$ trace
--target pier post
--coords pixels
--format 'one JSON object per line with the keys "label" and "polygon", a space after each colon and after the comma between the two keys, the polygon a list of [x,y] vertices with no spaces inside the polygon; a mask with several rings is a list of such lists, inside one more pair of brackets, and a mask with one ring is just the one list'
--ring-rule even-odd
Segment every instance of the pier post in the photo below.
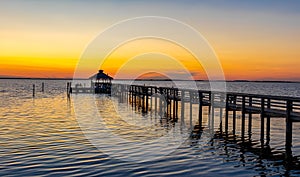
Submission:
{"label": "pier post", "polygon": [[148,112],[149,102],[149,98],[148,87],[143,88],[145,89],[145,95],[146,99],[145,97],[146,101],[145,112],[147,113]]}
{"label": "pier post", "polygon": [[286,110],[286,146],[285,144],[286,148],[286,158],[290,160],[291,159],[292,151],[291,149],[292,145],[292,128],[293,126],[291,118],[291,113],[293,108],[292,101],[290,100],[287,101]]}
{"label": "pier post", "polygon": [[131,98],[132,96],[131,100],[132,102],[131,103],[133,108],[134,106],[134,101],[135,103],[134,97],[135,93],[134,86],[131,86],[131,95],[132,93]]}
{"label": "pier post", "polygon": [[178,121],[178,103],[179,99],[178,96],[179,96],[178,92],[179,92],[177,88],[176,87],[174,95],[174,99],[175,107],[174,106],[175,112],[174,110],[175,115],[174,117],[176,121],[177,119]]}
{"label": "pier post", "polygon": [[[270,139],[270,117],[268,114],[267,118],[266,127],[266,145],[269,145]],[[267,107],[270,111],[271,105],[271,101],[269,97],[267,100]]]}
{"label": "pier post", "polygon": [[176,117],[176,92],[175,94],[176,90],[177,89],[172,89],[173,95],[172,99],[173,97],[173,118],[175,121]]}
{"label": "pier post", "polygon": [[219,111],[220,116],[219,114],[220,117],[220,126],[219,124],[220,132],[224,131],[223,130],[223,125],[222,127],[223,122],[222,124],[223,111],[223,107],[221,107]]}
{"label": "pier post", "polygon": [[167,108],[166,113],[168,118],[169,114],[169,94],[168,89],[165,89],[165,95],[166,93],[165,97],[167,105],[166,110]]}
{"label": "pier post", "polygon": [[66,88],[67,94],[68,99],[69,97],[69,82],[67,82],[67,86]]}
{"label": "pier post", "polygon": [[132,87],[130,84],[129,91],[129,102],[131,105],[132,107],[133,105],[133,98]]}
{"label": "pier post", "polygon": [[139,88],[137,88],[136,97],[137,100],[136,105],[138,111],[140,108],[140,95]]}
{"label": "pier post", "polygon": [[215,95],[214,93],[210,93],[210,104],[211,112],[209,122],[208,124],[211,132],[215,130],[213,130],[214,128],[214,120],[215,110],[214,105],[215,107],[214,103],[215,99]]}
{"label": "pier post", "polygon": [[44,82],[42,82],[42,91],[44,94]]}
{"label": "pier post", "polygon": [[162,103],[163,99],[162,101],[163,95],[161,94],[163,94],[160,89],[159,105],[159,114],[161,118],[163,114]]}
{"label": "pier post", "polygon": [[203,107],[203,93],[199,91],[198,90],[199,100],[199,110],[198,115],[199,127],[201,130],[202,127],[202,123],[203,117],[202,113],[203,115],[202,105]]}
{"label": "pier post", "polygon": [[261,138],[260,136],[261,145],[262,149],[264,146],[264,116],[265,112],[264,114],[265,108],[265,99],[263,98],[261,98],[261,118],[260,116],[261,120]]}
{"label": "pier post", "polygon": [[245,105],[246,99],[244,95],[242,98],[242,123],[241,127],[242,125],[241,130],[242,136],[242,140],[244,140],[245,132]]}
{"label": "pier post", "polygon": [[70,98],[70,96],[72,92],[71,82],[67,82],[67,96],[69,100]]}
{"label": "pier post", "polygon": [[137,88],[138,87],[134,86],[134,106],[136,111],[137,107],[137,93],[138,95],[137,91]]}
{"label": "pier post", "polygon": [[184,115],[185,103],[185,99],[184,101],[185,97],[185,91],[183,90],[181,90],[181,118],[182,122],[184,119]]}
{"label": "pier post", "polygon": [[[208,114],[210,115],[211,113],[211,106],[208,106],[209,110]],[[209,99],[211,102],[211,91],[209,94]]]}
{"label": "pier post", "polygon": [[155,101],[154,105],[155,109],[155,113],[157,113],[157,95],[158,97],[157,91],[157,87],[155,87]]}
{"label": "pier post", "polygon": [[192,101],[193,97],[192,99],[193,95],[192,91],[189,92],[190,96],[190,122],[191,130],[193,128],[192,121],[192,112],[193,110],[192,103],[193,105]]}
{"label": "pier post", "polygon": [[153,102],[152,97],[153,99],[153,89],[154,88],[150,87],[150,96],[149,94],[150,98],[150,109],[152,115],[152,110]]}
{"label": "pier post", "polygon": [[226,101],[225,99],[226,102],[225,113],[225,134],[228,135],[228,126],[229,112],[229,96],[227,93],[226,97]]}
{"label": "pier post", "polygon": [[136,86],[136,101],[137,99],[136,104],[136,109],[139,110],[140,108],[140,91],[139,87]]}
{"label": "pier post", "polygon": [[33,84],[33,97],[35,97],[35,84]]}
{"label": "pier post", "polygon": [[178,107],[180,98],[179,100],[179,91],[177,88],[176,93],[176,118],[177,120],[179,116],[178,115],[179,108]]}
{"label": "pier post", "polygon": [[220,122],[219,129],[220,127],[220,132],[223,132],[223,122],[222,124],[223,120],[223,106],[225,98],[224,99],[224,94],[221,94],[220,100],[221,102],[221,106],[219,112],[220,116],[219,114],[220,118]]}
{"label": "pier post", "polygon": [[[233,110],[233,128],[232,132],[233,130],[233,135],[235,135],[236,131],[236,110]],[[237,99],[236,95],[234,96],[233,97],[233,103],[236,107],[236,97]]]}
{"label": "pier post", "polygon": [[135,98],[136,91],[135,93],[135,88],[133,85],[132,90],[132,107],[135,107],[136,102],[135,104],[136,101]]}
{"label": "pier post", "polygon": [[[251,111],[248,115],[248,133],[249,139],[251,139],[252,131],[252,114]],[[249,97],[249,107],[252,107],[252,97]]]}
{"label": "pier post", "polygon": [[168,93],[167,91],[168,96],[169,110],[169,114],[168,112],[169,118],[172,118],[172,96],[171,98],[172,90],[170,89],[168,89]]}
{"label": "pier post", "polygon": [[128,102],[130,98],[129,88],[130,90],[130,88],[127,84],[126,87],[126,98]]}

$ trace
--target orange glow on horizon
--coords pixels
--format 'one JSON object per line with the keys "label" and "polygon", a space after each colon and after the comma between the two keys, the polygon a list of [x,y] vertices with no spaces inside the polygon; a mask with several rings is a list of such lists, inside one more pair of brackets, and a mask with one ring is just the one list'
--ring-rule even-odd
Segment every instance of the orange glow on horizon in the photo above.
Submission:
{"label": "orange glow on horizon", "polygon": [[[139,39],[126,43],[119,47],[108,56],[105,60],[101,68],[113,76],[123,68],[123,72],[121,78],[119,74],[119,79],[124,79],[139,72],[152,72],[153,69],[163,73],[166,72],[172,75],[176,78],[178,77],[182,79],[207,79],[205,72],[199,62],[194,57],[194,56],[185,49],[178,45],[168,41],[159,39]],[[188,72],[193,76],[191,77],[179,74],[186,71]]]}
{"label": "orange glow on horizon", "polygon": [[[92,37],[88,35],[79,37],[72,33],[66,36],[59,32],[58,36],[39,33],[35,36],[33,32],[28,32],[28,36],[24,37],[16,31],[8,31],[0,34],[1,39],[0,44],[0,77],[22,77],[69,78],[73,77],[74,71],[81,54]],[[252,41],[243,43],[243,45],[232,42],[228,39],[222,37],[215,38],[209,34],[205,37],[211,39],[211,43],[217,54],[224,71],[226,80],[283,80],[300,81],[299,59],[300,55],[298,45],[293,41],[287,43],[286,39],[271,40],[263,43]],[[145,39],[132,41],[121,46],[112,53],[101,67],[112,76],[116,74],[122,65],[136,56],[146,53],[160,53],[175,59],[192,74],[194,79],[207,79],[206,74],[202,67],[190,53],[183,48],[170,42],[156,39]],[[178,73],[178,65],[169,63],[166,58],[159,64],[163,65],[161,72]],[[132,68],[134,73],[135,72],[147,69],[143,64],[138,65],[139,61]],[[156,63],[160,58],[157,54],[153,59]],[[124,77],[131,77],[130,72],[127,72]],[[150,62],[149,66],[156,66]],[[88,71],[94,73],[98,71]],[[65,42],[61,42],[63,38]],[[189,77],[185,79],[193,79]]]}
{"label": "orange glow on horizon", "polygon": [[15,77],[22,77],[43,78],[72,78],[74,70],[74,68],[76,64],[76,60],[65,60],[63,63],[59,60],[52,59],[48,60],[44,59],[22,59],[18,58],[18,59],[1,60],[0,71],[0,76],[8,77],[6,76]]}

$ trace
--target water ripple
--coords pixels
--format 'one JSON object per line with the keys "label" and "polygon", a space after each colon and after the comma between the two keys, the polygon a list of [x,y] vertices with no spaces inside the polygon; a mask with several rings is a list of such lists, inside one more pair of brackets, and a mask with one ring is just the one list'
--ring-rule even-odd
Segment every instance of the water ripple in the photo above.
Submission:
{"label": "water ripple", "polygon": [[[189,139],[174,151],[162,157],[149,162],[127,162],[111,157],[93,145],[85,136],[78,124],[74,110],[73,103],[67,100],[65,92],[66,81],[15,81],[0,81],[0,95],[2,100],[0,104],[0,176],[217,176],[278,176],[282,175],[299,176],[300,172],[298,161],[294,162],[294,167],[287,168],[283,159],[284,153],[285,127],[280,119],[271,120],[272,128],[270,145],[273,158],[263,158],[257,153],[259,149],[259,117],[253,117],[253,131],[251,148],[243,146],[241,139],[237,136],[234,141],[226,140],[220,136],[215,138],[212,142],[204,143],[200,140]],[[136,143],[136,148],[147,145],[151,148],[149,141],[165,135],[174,126],[169,122],[158,118],[153,115],[143,115],[124,104],[120,104],[115,100],[108,97],[104,99],[87,95],[80,95],[81,99],[95,99],[98,107],[106,102],[106,109],[97,109],[106,119],[107,125],[113,132],[123,138]],[[271,88],[278,92],[280,91],[293,96],[299,96],[299,84],[288,84],[281,88],[279,84],[271,84],[266,87]],[[300,128],[294,127],[295,133],[293,151],[296,159],[300,157]],[[41,82],[45,82],[46,88],[45,93],[37,92],[35,100],[32,97],[31,87],[33,83],[37,85],[39,91]],[[236,84],[232,84],[232,88],[236,87],[236,90],[247,91],[261,84],[247,84],[240,87]],[[110,142],[125,147],[121,150],[131,150],[126,143],[116,142]],[[122,116],[116,114],[113,108],[108,103],[118,106]],[[169,151],[168,146],[164,149],[160,149],[160,154]],[[121,149],[112,149],[117,153]],[[198,84],[203,88],[206,84]],[[104,130],[99,129],[96,131],[103,132]],[[136,152],[140,156],[143,152]],[[255,89],[260,92],[264,89]],[[178,131],[178,134],[187,133]],[[206,138],[204,134],[202,138]]]}

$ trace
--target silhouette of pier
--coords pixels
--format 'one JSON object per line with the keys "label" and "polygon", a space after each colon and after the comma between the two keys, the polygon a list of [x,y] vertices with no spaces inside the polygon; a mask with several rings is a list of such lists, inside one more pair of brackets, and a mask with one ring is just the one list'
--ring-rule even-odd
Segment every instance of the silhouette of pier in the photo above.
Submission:
{"label": "silhouette of pier", "polygon": [[[204,129],[203,122],[204,110],[208,110],[208,115],[212,117],[212,122],[215,118],[215,112],[218,108],[220,122],[219,130],[226,136],[230,134],[235,135],[237,134],[237,127],[240,126],[240,135],[243,142],[246,136],[251,140],[252,132],[252,115],[257,114],[260,119],[260,140],[261,148],[269,146],[270,140],[271,120],[274,118],[279,118],[283,120],[285,124],[285,141],[286,157],[291,159],[292,151],[293,123],[300,122],[300,98],[266,95],[224,92],[218,92],[202,90],[182,89],[167,87],[162,87],[139,85],[112,84],[112,96],[117,96],[123,100],[127,100],[131,104],[133,108],[141,110],[141,112],[146,113],[153,111],[162,117],[165,117],[175,122],[177,121],[179,117],[178,113],[180,108],[181,118],[184,117],[185,106],[189,106],[190,115],[192,119],[193,107],[193,105],[198,105],[198,123],[191,132],[191,136],[196,136]],[[237,124],[237,112],[240,112],[241,118],[240,124]],[[232,130],[229,130],[229,125],[231,125]],[[207,107],[207,109],[202,108]]]}

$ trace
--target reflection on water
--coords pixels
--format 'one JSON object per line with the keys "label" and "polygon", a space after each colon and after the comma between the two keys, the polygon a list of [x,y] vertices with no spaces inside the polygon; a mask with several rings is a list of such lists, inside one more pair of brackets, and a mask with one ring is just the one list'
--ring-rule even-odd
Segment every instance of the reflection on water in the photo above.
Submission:
{"label": "reflection on water", "polygon": [[[143,114],[126,103],[120,103],[116,98],[88,95],[73,95],[70,101],[66,98],[65,87],[66,81],[45,81],[45,93],[38,92],[34,100],[31,96],[32,83],[36,84],[38,91],[42,81],[22,80],[0,80],[0,176],[52,176],[63,175],[86,176],[153,176],[160,175],[169,176],[173,175],[188,176],[270,176],[275,175],[298,176],[300,172],[297,158],[300,154],[300,128],[296,122],[294,126],[293,153],[295,159],[292,164],[286,164],[283,158],[285,134],[284,120],[278,119],[271,119],[271,134],[270,149],[259,149],[259,117],[253,117],[253,125],[251,141],[242,142],[240,136],[232,136],[228,139],[218,132],[212,141],[205,141],[208,136],[204,133],[200,139],[194,138],[188,138],[175,150],[160,158],[150,161],[135,162],[119,160],[110,156],[99,149],[89,141],[79,124],[74,109],[75,103],[78,98],[85,103],[85,100],[93,100],[97,113],[101,114],[105,124],[112,134],[134,143],[136,150],[150,141],[166,135],[171,131],[177,135],[185,135],[189,133],[188,129],[197,123],[197,111],[193,111],[193,119],[191,124],[188,108],[184,115],[184,119],[175,123],[166,119],[162,119],[152,111],[147,114]],[[294,84],[283,90],[296,90],[287,94],[299,94],[299,84]],[[87,104],[82,104],[85,111],[93,111]],[[204,120],[207,125],[207,114],[208,110],[204,110]],[[181,129],[181,121],[185,121],[186,129]],[[111,146],[115,148],[126,147],[126,143],[119,146]],[[158,152],[165,152],[169,147],[163,147],[166,149],[159,149]],[[271,88],[275,87],[267,85],[263,87]],[[109,142],[115,145],[121,142]],[[237,127],[237,135],[241,129]],[[102,138],[98,142],[106,142]],[[238,123],[241,117],[237,115]],[[112,152],[120,149],[111,149]],[[99,126],[97,131],[101,132]]]}

